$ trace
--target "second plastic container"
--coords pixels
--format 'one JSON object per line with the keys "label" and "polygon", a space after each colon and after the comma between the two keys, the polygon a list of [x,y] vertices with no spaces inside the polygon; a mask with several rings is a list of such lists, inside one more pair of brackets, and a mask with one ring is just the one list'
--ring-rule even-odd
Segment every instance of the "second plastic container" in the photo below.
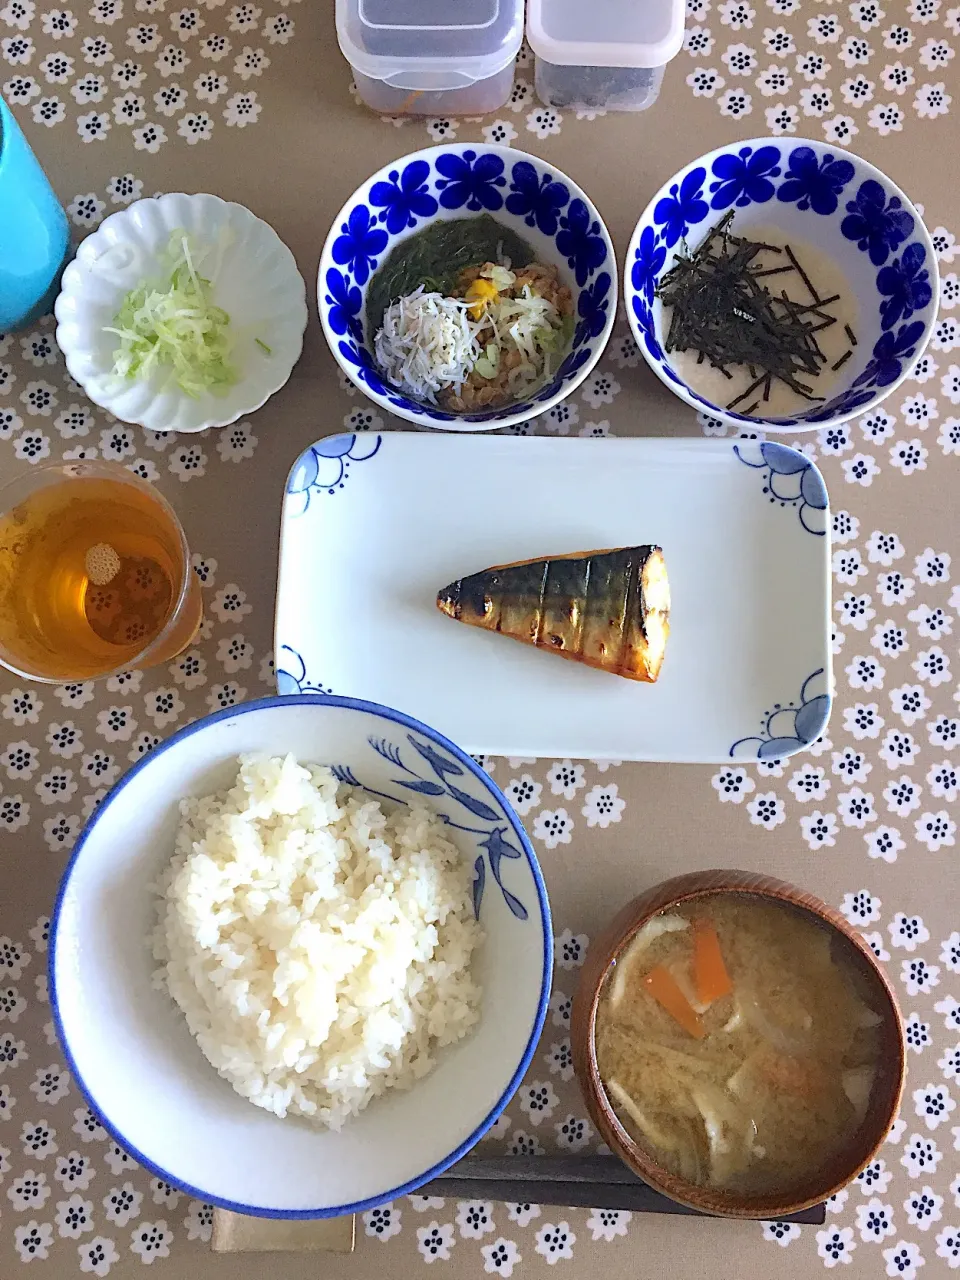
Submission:
{"label": "second plastic container", "polygon": [[381,0],[336,0],[337,34],[342,52],[352,66],[359,95],[370,108],[382,114],[440,116],[482,114],[499,109],[510,96],[514,77],[514,65],[523,37],[523,0]]}
{"label": "second plastic container", "polygon": [[528,0],[527,39],[536,57],[535,84],[537,95],[547,105],[563,109],[641,111],[651,106],[658,96],[666,64],[682,47],[684,24],[684,0],[592,0],[586,5],[580,0]]}

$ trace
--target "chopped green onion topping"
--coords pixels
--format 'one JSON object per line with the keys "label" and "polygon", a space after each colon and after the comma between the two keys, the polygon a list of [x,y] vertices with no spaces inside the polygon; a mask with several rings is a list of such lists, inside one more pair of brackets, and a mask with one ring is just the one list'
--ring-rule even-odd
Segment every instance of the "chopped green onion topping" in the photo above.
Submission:
{"label": "chopped green onion topping", "polygon": [[121,343],[114,353],[114,373],[127,379],[148,378],[157,368],[169,368],[175,383],[193,399],[205,393],[222,394],[238,381],[238,374],[230,359],[232,340],[229,314],[212,302],[213,284],[200,275],[195,265],[196,247],[184,231],[174,232],[169,245],[170,273],[166,284],[147,283],[128,292],[112,325],[104,330],[119,337]]}

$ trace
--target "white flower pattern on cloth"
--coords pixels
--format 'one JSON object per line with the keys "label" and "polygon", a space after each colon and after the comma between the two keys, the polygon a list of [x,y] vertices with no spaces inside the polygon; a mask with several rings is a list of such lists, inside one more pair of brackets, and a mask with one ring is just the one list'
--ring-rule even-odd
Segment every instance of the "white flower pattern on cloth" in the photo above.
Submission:
{"label": "white flower pattern on cloth", "polygon": [[895,1234],[893,1206],[882,1202],[877,1196],[872,1196],[867,1202],[856,1207],[856,1221],[860,1239],[865,1243],[877,1242]]}
{"label": "white flower pattern on cloth", "polygon": [[833,812],[824,813],[818,809],[800,818],[800,827],[802,835],[809,848],[816,849],[823,847],[833,847],[836,842],[835,838],[839,829],[836,816]]}
{"label": "white flower pattern on cloth", "polygon": [[27,1263],[35,1260],[46,1260],[53,1241],[53,1226],[48,1223],[38,1223],[34,1218],[24,1225],[16,1226],[14,1233],[14,1244],[21,1261]]}
{"label": "white flower pattern on cloth", "polygon": [[933,1139],[914,1133],[910,1138],[901,1158],[901,1163],[912,1179],[935,1172],[943,1154]]}
{"label": "white flower pattern on cloth", "polygon": [[496,1231],[493,1203],[488,1201],[459,1201],[455,1219],[461,1238],[480,1240]]}
{"label": "white flower pattern on cloth", "polygon": [[570,1153],[578,1152],[590,1145],[594,1136],[594,1130],[589,1121],[582,1117],[571,1114],[554,1125],[557,1145],[563,1151]]}
{"label": "white flower pattern on cloth", "polygon": [[928,1130],[934,1130],[947,1121],[956,1107],[956,1102],[951,1096],[947,1087],[940,1084],[930,1083],[913,1091],[914,1110],[916,1114],[925,1124]]}
{"label": "white flower pattern on cloth", "polygon": [[419,1213],[430,1211],[442,1210],[445,1206],[445,1199],[438,1197],[416,1195],[412,1195],[407,1198],[414,1210]]}
{"label": "white flower pattern on cloth", "polygon": [[618,785],[612,782],[606,785],[597,784],[586,794],[581,812],[587,818],[587,826],[605,828],[612,823],[619,822],[627,803],[620,798]]}
{"label": "white flower pattern on cloth", "polygon": [[451,1250],[456,1242],[455,1227],[450,1223],[440,1224],[437,1220],[433,1220],[427,1225],[416,1229],[419,1250],[424,1262],[431,1263],[440,1260],[445,1261],[450,1258]]}
{"label": "white flower pattern on cloth", "polygon": [[375,1208],[362,1214],[362,1219],[366,1235],[384,1242],[399,1234],[402,1228],[402,1212],[394,1203]]}
{"label": "white flower pattern on cloth", "polygon": [[577,1240],[567,1221],[563,1220],[555,1224],[546,1222],[537,1232],[535,1250],[548,1264],[552,1265],[562,1260],[570,1260],[573,1256],[573,1246]]}
{"label": "white flower pattern on cloth", "polygon": [[533,1127],[537,1127],[551,1117],[559,1104],[560,1099],[549,1081],[534,1080],[523,1086],[519,1092],[519,1109]]}
{"label": "white flower pattern on cloth", "polygon": [[801,1237],[801,1230],[797,1224],[780,1221],[770,1222],[766,1221],[761,1224],[764,1240],[778,1245],[783,1248],[787,1247],[793,1242]]}
{"label": "white flower pattern on cloth", "polygon": [[553,849],[559,844],[569,844],[572,838],[573,820],[565,808],[561,807],[555,810],[544,809],[539,812],[534,820],[532,833],[535,839],[542,841],[548,849]]}
{"label": "white flower pattern on cloth", "polygon": [[745,798],[755,790],[756,784],[745,768],[738,766],[730,766],[723,769],[712,778],[712,784],[720,800],[725,803],[741,804]]}
{"label": "white flower pattern on cloth", "polygon": [[886,1275],[893,1277],[902,1277],[902,1280],[915,1280],[918,1269],[925,1261],[917,1245],[913,1243],[900,1240],[890,1248],[883,1250],[883,1256],[887,1263]]}
{"label": "white flower pattern on cloth", "polygon": [[568,801],[573,800],[579,790],[585,785],[583,766],[566,759],[560,762],[555,762],[548,772],[547,777],[552,795],[561,796]]}
{"label": "white flower pattern on cloth", "polygon": [[555,964],[560,970],[568,970],[579,968],[584,960],[589,940],[585,934],[575,936],[568,928],[555,938],[554,944]]}
{"label": "white flower pattern on cloth", "polygon": [[853,1251],[857,1248],[852,1227],[839,1228],[827,1226],[824,1230],[818,1231],[816,1235],[818,1253],[826,1267],[830,1269],[841,1263],[851,1263]]}
{"label": "white flower pattern on cloth", "polygon": [[102,1278],[107,1276],[115,1263],[120,1262],[120,1256],[112,1239],[101,1236],[96,1237],[78,1246],[79,1268],[82,1273],[89,1274]]}
{"label": "white flower pattern on cloth", "polygon": [[542,1155],[546,1154],[546,1149],[539,1140],[522,1129],[514,1129],[506,1147],[507,1154],[514,1156],[523,1156]]}
{"label": "white flower pattern on cloth", "polygon": [[761,826],[768,830],[772,830],[782,824],[786,819],[786,812],[784,803],[773,791],[758,794],[745,806],[752,824]]}
{"label": "white flower pattern on cloth", "polygon": [[551,1074],[556,1074],[564,1082],[572,1080],[574,1073],[572,1050],[569,1038],[552,1043],[549,1051],[544,1057]]}
{"label": "white flower pattern on cloth", "polygon": [[159,1258],[169,1257],[173,1233],[168,1227],[165,1220],[161,1219],[154,1222],[142,1221],[130,1232],[130,1250],[140,1257],[141,1262],[149,1264]]}

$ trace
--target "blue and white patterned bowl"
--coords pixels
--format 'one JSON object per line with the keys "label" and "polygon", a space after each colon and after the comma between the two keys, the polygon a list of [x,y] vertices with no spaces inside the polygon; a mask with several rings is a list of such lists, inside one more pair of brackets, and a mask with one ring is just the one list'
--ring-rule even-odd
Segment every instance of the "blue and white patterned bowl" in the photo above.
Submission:
{"label": "blue and white patterned bowl", "polygon": [[[546,891],[530,842],[501,792],[478,764],[440,734],[400,713],[376,704],[304,693],[264,699],[215,713],[180,731],[135,765],[104,800],[81,835],[62,880],[50,929],[50,995],[53,1015],[74,1079],[108,1130],[143,1166],[197,1198],[246,1214],[292,1218],[326,1217],[366,1209],[411,1191],[459,1159],[494,1123],[516,1089],[532,1057],[546,1014],[552,967],[552,931]],[[480,1024],[469,1037],[439,1054],[435,1069],[407,1092],[386,1094],[334,1134],[293,1116],[283,1121],[242,1099],[206,1062],[170,996],[153,988],[149,938],[156,916],[151,884],[172,855],[180,797],[207,794],[231,785],[238,753],[286,754],[332,766],[339,777],[392,801],[416,800],[443,817],[450,837],[474,869],[473,900],[485,936],[473,969],[483,989]]]}
{"label": "blue and white patterned bowl", "polygon": [[[502,146],[451,143],[409,154],[377,172],[352,195],[335,219],[321,255],[318,283],[318,304],[324,335],[342,370],[367,396],[385,410],[420,426],[448,430],[487,430],[522,422],[551,408],[571,393],[586,377],[601,356],[613,328],[617,302],[617,268],[612,242],[600,215],[583,192],[567,176],[535,156]],[[556,375],[529,400],[500,409],[460,416],[416,402],[383,382],[372,355],[373,335],[365,332],[366,292],[373,274],[397,244],[433,222],[487,212],[529,242],[540,261],[556,265],[573,292],[577,325],[571,349]]]}
{"label": "blue and white patterned bowl", "polygon": [[714,404],[691,389],[672,367],[663,347],[663,306],[654,296],[657,283],[672,263],[683,240],[694,248],[729,209],[736,210],[734,231],[747,235],[752,227],[774,225],[798,239],[814,245],[837,263],[854,293],[858,309],[857,348],[845,367],[849,378],[833,398],[794,416],[763,421],[766,431],[796,432],[842,422],[878,404],[906,378],[928,341],[937,311],[940,284],[932,241],[915,207],[891,180],[865,160],[820,142],[794,139],[755,139],[715,149],[684,167],[655,194],[639,220],[628,248],[625,272],[625,304],[633,333],[647,362],[666,385],[691,406],[735,425],[756,425],[759,420]]}

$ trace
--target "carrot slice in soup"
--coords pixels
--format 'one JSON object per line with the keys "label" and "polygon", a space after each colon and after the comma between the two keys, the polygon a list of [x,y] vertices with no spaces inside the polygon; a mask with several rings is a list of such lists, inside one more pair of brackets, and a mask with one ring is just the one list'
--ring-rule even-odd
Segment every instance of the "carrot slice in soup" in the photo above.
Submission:
{"label": "carrot slice in soup", "polygon": [[702,1039],[706,1033],[700,1018],[683,993],[674,978],[664,966],[658,965],[642,979],[644,987],[648,992],[674,1020],[696,1039]]}
{"label": "carrot slice in soup", "polygon": [[817,1063],[811,1060],[785,1056],[770,1056],[761,1062],[759,1069],[762,1076],[777,1089],[797,1096],[809,1098],[815,1095],[823,1087],[823,1074]]}
{"label": "carrot slice in soup", "polygon": [[702,1002],[708,1004],[732,992],[732,984],[724,962],[717,933],[711,923],[703,918],[695,922],[694,931],[693,973],[698,998]]}

